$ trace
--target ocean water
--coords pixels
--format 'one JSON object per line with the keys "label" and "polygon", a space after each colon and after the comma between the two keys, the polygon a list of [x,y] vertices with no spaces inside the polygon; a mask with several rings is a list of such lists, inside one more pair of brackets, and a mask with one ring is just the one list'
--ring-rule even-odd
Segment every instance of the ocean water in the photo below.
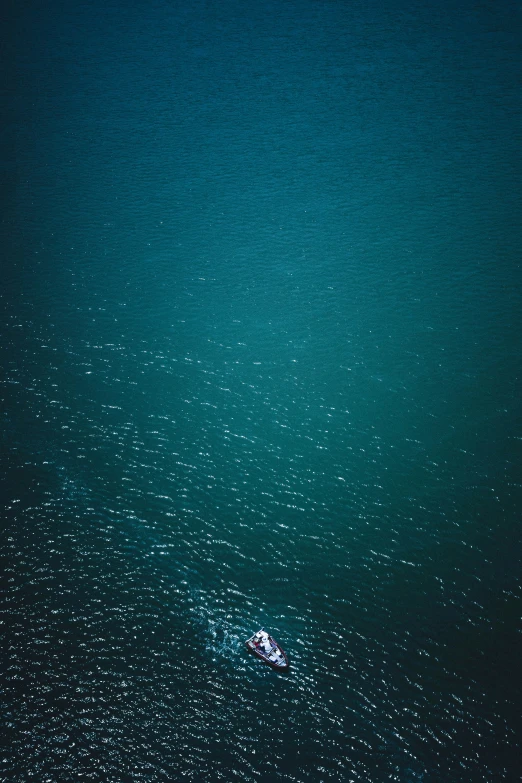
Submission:
{"label": "ocean water", "polygon": [[[0,755],[0,780],[6,783],[232,781],[470,783],[520,780],[521,540],[521,268],[521,6],[517,3],[392,2],[227,1],[38,3],[8,5],[3,30],[1,359],[2,441],[2,625],[6,651],[2,673],[3,751]],[[264,625],[290,655],[290,672],[280,675],[247,655],[243,641]]]}

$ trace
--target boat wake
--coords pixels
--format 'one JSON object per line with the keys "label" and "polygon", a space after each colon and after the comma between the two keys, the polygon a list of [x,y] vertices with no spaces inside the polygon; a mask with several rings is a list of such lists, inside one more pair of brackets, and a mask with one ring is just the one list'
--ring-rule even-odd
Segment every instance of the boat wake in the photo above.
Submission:
{"label": "boat wake", "polygon": [[240,656],[242,649],[242,641],[244,637],[244,630],[225,616],[225,609],[216,605],[206,591],[199,589],[191,589],[189,599],[192,622],[203,639],[204,648],[215,660],[219,658],[233,658]]}

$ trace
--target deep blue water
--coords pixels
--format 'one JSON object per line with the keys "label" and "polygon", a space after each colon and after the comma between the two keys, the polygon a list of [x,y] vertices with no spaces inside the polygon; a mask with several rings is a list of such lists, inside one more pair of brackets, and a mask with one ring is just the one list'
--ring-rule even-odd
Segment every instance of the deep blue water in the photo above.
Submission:
{"label": "deep blue water", "polygon": [[[7,654],[1,682],[6,745],[0,757],[1,782],[259,781],[367,783],[490,783],[520,780],[521,538],[521,137],[522,11],[519,3],[296,2],[61,3],[9,5],[3,23],[2,223],[1,378],[3,457],[1,469],[3,591],[0,600]],[[247,655],[242,642],[264,625],[290,654],[290,673],[278,674]]]}

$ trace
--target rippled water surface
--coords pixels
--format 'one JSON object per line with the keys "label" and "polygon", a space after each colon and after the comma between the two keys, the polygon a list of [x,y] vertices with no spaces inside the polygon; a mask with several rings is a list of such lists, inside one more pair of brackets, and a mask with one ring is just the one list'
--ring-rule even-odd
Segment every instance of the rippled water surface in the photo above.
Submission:
{"label": "rippled water surface", "polygon": [[[3,560],[2,616],[7,655],[1,679],[6,746],[0,758],[2,782],[225,781],[489,783],[520,780],[520,714],[521,305],[520,6],[505,0],[497,4],[263,2],[123,3],[110,2],[12,6],[6,18],[2,215],[1,345]],[[247,655],[243,641],[262,625],[271,631],[291,657],[290,671],[280,675]]]}

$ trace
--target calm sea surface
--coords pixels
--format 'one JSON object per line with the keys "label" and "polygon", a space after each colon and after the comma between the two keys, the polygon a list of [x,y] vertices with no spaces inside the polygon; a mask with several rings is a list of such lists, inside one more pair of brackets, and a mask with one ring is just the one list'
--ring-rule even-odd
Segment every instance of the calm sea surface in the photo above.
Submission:
{"label": "calm sea surface", "polygon": [[[36,3],[11,4],[4,18],[1,237],[2,563],[4,588],[0,597],[6,654],[2,671],[1,783],[287,781],[295,783],[490,783],[520,781],[522,419],[521,415],[522,11],[519,3],[281,0]],[[248,656],[242,642],[262,625],[272,632],[291,657],[290,672],[281,675]]]}

